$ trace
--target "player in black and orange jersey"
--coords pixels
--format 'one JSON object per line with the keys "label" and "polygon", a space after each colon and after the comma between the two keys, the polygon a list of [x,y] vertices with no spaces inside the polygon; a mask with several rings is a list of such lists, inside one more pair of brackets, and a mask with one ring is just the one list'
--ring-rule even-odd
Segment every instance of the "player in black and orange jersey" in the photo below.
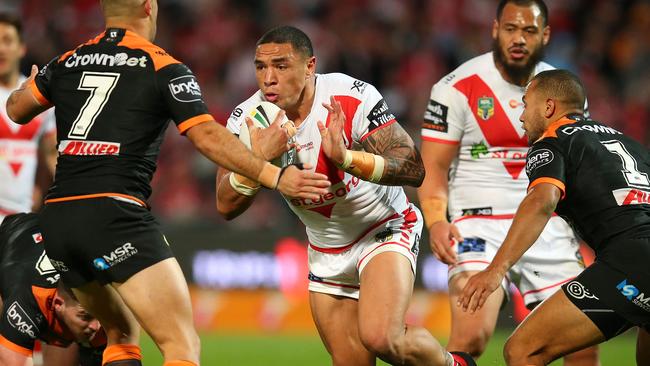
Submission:
{"label": "player in black and orange jersey", "polygon": [[491,265],[469,280],[459,301],[463,308],[472,311],[481,307],[488,295],[496,289],[506,272],[534,242],[554,211],[569,221],[596,253],[596,261],[573,280],[562,286],[563,291],[558,291],[538,307],[517,329],[506,344],[504,352],[508,365],[545,365],[564,354],[607,340],[634,326],[638,326],[637,365],[650,365],[650,232],[650,155],[648,149],[613,128],[585,118],[582,113],[585,97],[584,88],[577,77],[564,69],[541,72],[529,84],[523,99],[525,108],[520,118],[532,147],[528,153],[526,169],[530,182],[527,195],[520,205],[508,234]]}
{"label": "player in black and orange jersey", "polygon": [[36,339],[55,347],[43,351],[43,364],[62,366],[97,366],[101,365],[102,352],[106,344],[106,338],[96,318],[86,312],[73,295],[59,280],[60,275],[50,262],[43,248],[43,241],[36,214],[16,214],[7,217],[0,226],[0,294],[5,301],[0,322],[0,364],[6,366],[23,366],[31,358]]}
{"label": "player in black and orange jersey", "polygon": [[[199,365],[200,342],[194,328],[188,288],[180,269],[146,204],[160,144],[169,119],[173,120],[181,134],[185,134],[201,153],[223,166],[290,196],[318,199],[328,185],[327,176],[290,166],[282,170],[258,158],[208,114],[197,80],[189,69],[151,42],[156,35],[157,0],[102,0],[101,4],[106,23],[106,31],[79,47],[54,59],[36,75],[35,68],[27,83],[10,97],[7,106],[9,117],[22,124],[34,114],[55,105],[59,156],[55,181],[48,194],[41,218],[48,256],[83,305],[100,320],[108,336],[108,346],[104,354],[105,365],[140,365],[139,323],[161,349],[166,365]],[[253,130],[250,138],[259,140],[265,131]],[[287,145],[288,133],[275,136]]]}

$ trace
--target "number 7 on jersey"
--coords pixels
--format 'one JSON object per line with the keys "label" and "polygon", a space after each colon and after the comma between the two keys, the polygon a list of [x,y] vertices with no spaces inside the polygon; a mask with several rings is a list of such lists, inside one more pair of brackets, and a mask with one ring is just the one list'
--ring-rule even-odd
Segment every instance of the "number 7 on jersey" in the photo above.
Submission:
{"label": "number 7 on jersey", "polygon": [[120,73],[100,72],[86,72],[82,74],[77,90],[90,91],[89,97],[87,98],[78,115],[74,121],[68,134],[68,137],[74,139],[86,139],[88,134],[94,123],[106,104],[120,77]]}

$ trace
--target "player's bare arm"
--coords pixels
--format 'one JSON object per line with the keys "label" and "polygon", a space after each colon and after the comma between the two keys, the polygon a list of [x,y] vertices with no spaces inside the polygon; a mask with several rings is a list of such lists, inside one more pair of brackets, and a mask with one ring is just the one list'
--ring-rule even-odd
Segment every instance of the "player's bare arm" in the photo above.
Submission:
{"label": "player's bare arm", "polygon": [[465,287],[458,301],[458,305],[472,313],[481,308],[488,296],[497,289],[507,272],[535,242],[543,230],[554,211],[562,195],[562,191],[557,187],[549,183],[541,183],[532,188],[519,206],[505,240],[497,252],[491,264],[484,270],[471,277]]}
{"label": "player's bare arm", "polygon": [[429,232],[430,244],[431,249],[437,259],[446,264],[455,264],[457,260],[456,252],[450,244],[451,240],[463,241],[463,238],[455,225],[448,222],[447,217],[448,189],[448,172],[452,161],[458,154],[459,144],[446,144],[427,141],[422,141],[422,157],[426,172],[426,176],[422,184],[418,189],[418,195],[422,212]]}
{"label": "player's bare arm", "polygon": [[33,366],[32,358],[26,356],[22,354],[9,349],[1,345],[0,346],[0,364],[8,366]]}
{"label": "player's bare arm", "polygon": [[29,86],[33,81],[38,72],[38,68],[33,64],[29,78],[22,83],[19,88],[12,92],[7,101],[6,106],[7,114],[11,120],[19,124],[26,124],[39,114],[47,110],[50,106],[40,104]]}
{"label": "player's bare arm", "polygon": [[386,127],[378,129],[367,137],[363,142],[363,146],[365,151],[382,156],[385,161],[384,173],[381,179],[376,183],[387,185],[406,185],[418,187],[422,184],[425,174],[425,169],[420,154],[409,135],[398,123],[392,123]]}

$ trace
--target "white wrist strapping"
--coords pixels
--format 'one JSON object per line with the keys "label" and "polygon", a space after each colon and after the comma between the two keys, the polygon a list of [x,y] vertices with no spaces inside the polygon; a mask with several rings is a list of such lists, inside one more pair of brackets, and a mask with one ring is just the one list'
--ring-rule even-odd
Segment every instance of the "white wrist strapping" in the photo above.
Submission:
{"label": "white wrist strapping", "polygon": [[256,187],[250,187],[246,185],[239,182],[236,178],[234,173],[230,173],[229,180],[229,182],[232,188],[238,193],[245,196],[249,196],[250,197],[255,195],[260,188],[260,186]]}

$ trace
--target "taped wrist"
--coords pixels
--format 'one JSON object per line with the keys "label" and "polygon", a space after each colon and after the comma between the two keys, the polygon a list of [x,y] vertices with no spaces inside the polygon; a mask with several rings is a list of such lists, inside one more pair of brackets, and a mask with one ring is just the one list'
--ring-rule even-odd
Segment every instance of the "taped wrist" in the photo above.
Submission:
{"label": "taped wrist", "polygon": [[346,154],[343,163],[338,167],[349,173],[368,181],[375,183],[379,182],[383,176],[385,163],[385,159],[381,156],[363,151],[346,150]]}
{"label": "taped wrist", "polygon": [[427,228],[431,226],[434,223],[440,221],[447,221],[447,200],[439,198],[429,198],[420,201],[420,204],[424,218]]}
{"label": "taped wrist", "polygon": [[264,186],[271,189],[276,189],[280,178],[281,169],[279,167],[275,166],[268,162],[266,162],[258,175],[257,180],[259,182]]}
{"label": "taped wrist", "polygon": [[232,188],[238,193],[245,196],[254,196],[261,187],[259,183],[257,182],[235,173],[230,173],[229,182]]}

